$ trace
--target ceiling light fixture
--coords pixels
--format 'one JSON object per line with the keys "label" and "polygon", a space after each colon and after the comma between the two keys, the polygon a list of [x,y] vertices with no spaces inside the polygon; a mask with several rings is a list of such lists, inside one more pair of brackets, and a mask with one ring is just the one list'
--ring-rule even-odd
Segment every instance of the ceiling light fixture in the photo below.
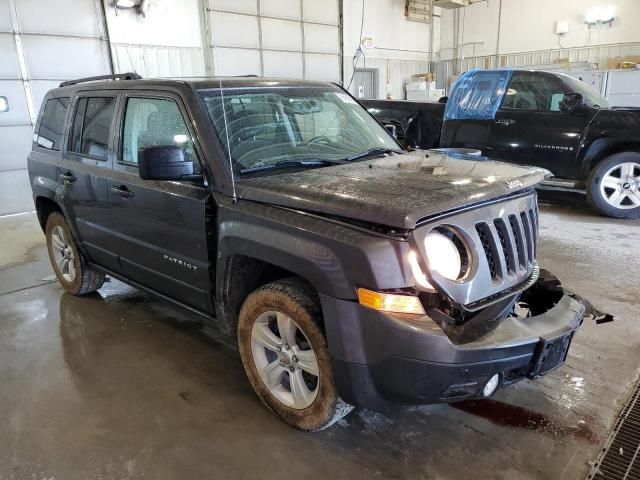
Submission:
{"label": "ceiling light fixture", "polygon": [[139,3],[135,0],[116,0],[114,5],[118,8],[127,9],[136,7]]}
{"label": "ceiling light fixture", "polygon": [[146,9],[147,3],[145,0],[113,0],[112,4],[114,8],[117,16],[118,10],[134,10],[139,15],[145,16]]}
{"label": "ceiling light fixture", "polygon": [[590,28],[599,24],[608,24],[610,27],[615,19],[615,8],[611,6],[607,7],[590,10],[585,17],[585,23]]}

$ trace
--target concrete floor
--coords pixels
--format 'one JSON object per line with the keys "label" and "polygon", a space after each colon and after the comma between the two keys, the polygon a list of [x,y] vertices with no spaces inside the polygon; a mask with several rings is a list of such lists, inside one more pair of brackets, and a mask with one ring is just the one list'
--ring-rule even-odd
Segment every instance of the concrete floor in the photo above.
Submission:
{"label": "concrete floor", "polygon": [[33,215],[0,219],[0,433],[0,479],[119,479],[278,478],[583,479],[639,372],[640,346],[639,306],[640,260],[638,243],[640,223],[601,218],[588,211],[542,206],[540,264],[553,270],[569,287],[618,317],[614,323],[599,325],[587,321],[574,340],[567,365],[537,382],[526,381],[499,392],[491,401],[401,409],[387,414],[358,410],[325,433],[303,434],[284,425],[263,408],[245,379],[238,355],[213,329],[200,327],[188,314],[112,280],[96,295],[78,299],[67,294],[53,281],[42,234]]}

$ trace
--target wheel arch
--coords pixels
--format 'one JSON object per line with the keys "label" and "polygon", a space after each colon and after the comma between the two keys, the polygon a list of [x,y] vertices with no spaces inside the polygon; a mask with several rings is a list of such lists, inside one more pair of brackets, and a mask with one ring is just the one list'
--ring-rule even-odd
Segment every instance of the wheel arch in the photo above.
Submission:
{"label": "wheel arch", "polygon": [[37,196],[35,199],[35,204],[38,221],[44,233],[46,226],[47,220],[50,214],[55,211],[61,213],[64,217],[64,213],[60,205],[52,199],[48,197],[44,196]]}
{"label": "wheel arch", "polygon": [[[223,330],[229,334],[235,334],[240,310],[245,299],[255,290],[272,282],[286,278],[295,277],[307,282],[317,294],[318,290],[304,275],[260,258],[243,254],[234,254],[227,257],[223,275],[217,287],[218,291],[217,316]],[[318,304],[321,309],[320,301],[318,297]]]}
{"label": "wheel arch", "polygon": [[601,138],[594,141],[587,150],[584,156],[582,164],[582,179],[586,180],[599,163],[611,156],[615,154],[627,152],[633,152],[640,153],[640,141],[603,138]]}

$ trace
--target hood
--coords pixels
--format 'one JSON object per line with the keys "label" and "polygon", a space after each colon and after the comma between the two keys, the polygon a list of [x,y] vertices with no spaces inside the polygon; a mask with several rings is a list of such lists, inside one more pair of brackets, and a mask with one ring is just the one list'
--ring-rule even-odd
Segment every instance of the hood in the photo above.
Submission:
{"label": "hood", "polygon": [[246,179],[237,182],[239,196],[245,199],[392,227],[410,230],[423,218],[483,202],[528,188],[544,180],[549,171],[533,167],[524,167],[477,157],[474,160],[429,152],[429,157],[422,151],[340,165]]}

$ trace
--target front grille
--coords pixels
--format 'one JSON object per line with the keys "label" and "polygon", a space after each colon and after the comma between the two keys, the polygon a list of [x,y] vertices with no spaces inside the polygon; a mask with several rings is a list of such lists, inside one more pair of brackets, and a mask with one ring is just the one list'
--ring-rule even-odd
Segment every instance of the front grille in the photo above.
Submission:
{"label": "front grille", "polygon": [[538,227],[537,222],[537,209],[528,209],[520,212],[511,214],[505,218],[497,218],[490,222],[480,222],[476,224],[476,229],[483,247],[485,257],[487,261],[492,279],[496,281],[504,278],[508,275],[521,277],[531,271],[535,263]]}
{"label": "front grille", "polygon": [[625,407],[620,415],[610,436],[588,475],[587,480],[625,480],[640,479],[640,385],[637,385],[629,402]]}
{"label": "front grille", "polygon": [[506,199],[501,199],[438,218],[422,225],[413,232],[411,240],[423,257],[427,258],[425,239],[429,232],[442,228],[455,232],[462,240],[466,248],[460,249],[469,253],[465,268],[466,275],[460,280],[451,280],[436,275],[434,281],[452,301],[469,309],[486,307],[488,300],[497,301],[505,295],[511,295],[527,288],[530,280],[536,276],[536,247],[538,226],[537,209],[537,199],[534,191],[527,191]]}

